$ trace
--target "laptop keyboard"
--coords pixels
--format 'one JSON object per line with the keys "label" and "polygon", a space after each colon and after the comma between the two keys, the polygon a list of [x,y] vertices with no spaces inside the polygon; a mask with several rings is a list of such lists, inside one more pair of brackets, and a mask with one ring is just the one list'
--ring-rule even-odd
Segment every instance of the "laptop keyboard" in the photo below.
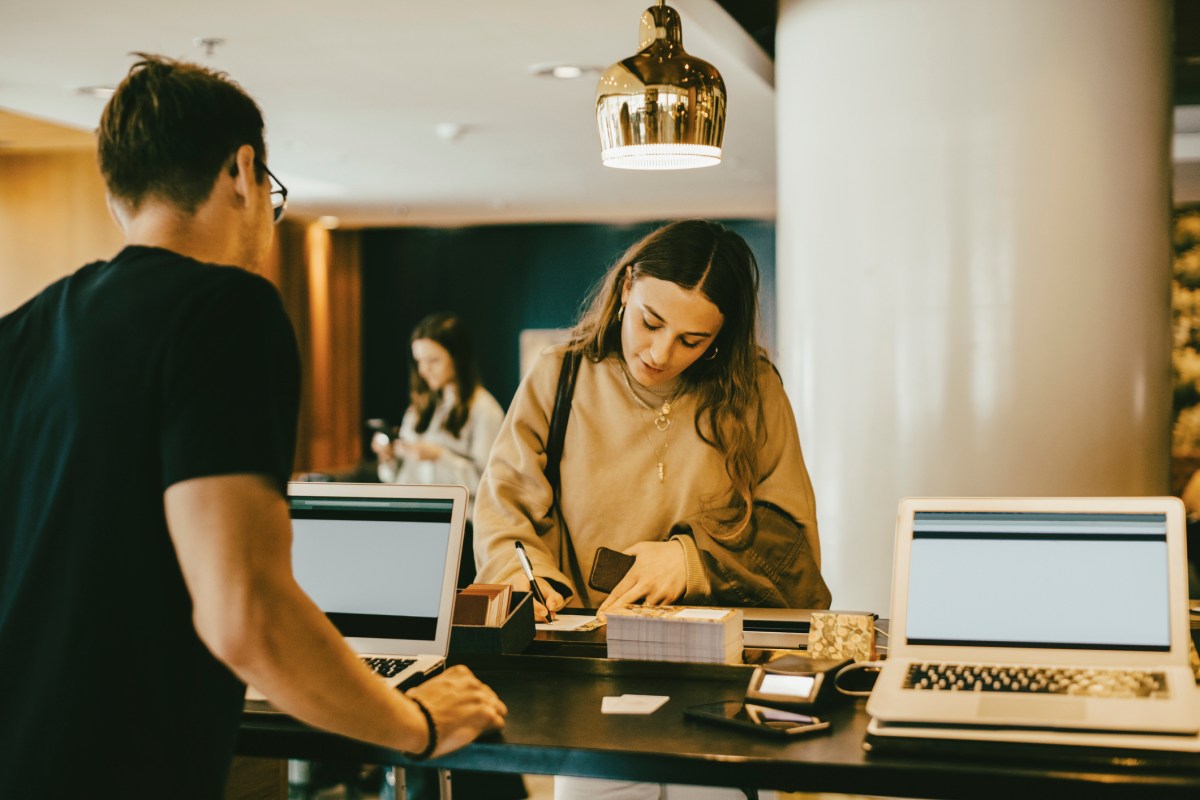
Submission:
{"label": "laptop keyboard", "polygon": [[415,659],[368,657],[363,657],[362,660],[367,666],[382,677],[387,678],[393,677],[408,667],[415,663]]}
{"label": "laptop keyboard", "polygon": [[912,664],[909,668],[902,688],[918,690],[996,692],[1073,695],[1095,697],[1168,698],[1166,675],[1162,672],[1093,669],[1068,669],[948,664]]}

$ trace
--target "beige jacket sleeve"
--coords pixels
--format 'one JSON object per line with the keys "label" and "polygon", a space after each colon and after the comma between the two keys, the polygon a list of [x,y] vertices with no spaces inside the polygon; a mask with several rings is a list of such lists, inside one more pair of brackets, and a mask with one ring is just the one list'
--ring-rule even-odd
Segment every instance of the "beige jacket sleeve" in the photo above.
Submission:
{"label": "beige jacket sleeve", "polygon": [[765,502],[779,507],[802,527],[815,563],[819,567],[821,563],[821,552],[817,523],[815,494],[804,460],[793,410],[780,377],[772,365],[764,361],[759,377],[765,441],[759,452],[760,482],[754,494],[755,503]]}
{"label": "beige jacket sleeve", "polygon": [[513,547],[516,541],[522,542],[530,558],[536,576],[550,579],[570,588],[574,585],[560,567],[556,545],[552,551],[549,540],[557,544],[556,523],[551,511],[552,491],[544,472],[546,461],[546,442],[563,351],[560,346],[544,352],[519,387],[501,426],[480,484],[475,509],[474,532],[475,558],[478,572],[477,581],[487,583],[507,583],[522,573]]}
{"label": "beige jacket sleeve", "polygon": [[[724,603],[747,606],[828,608],[832,599],[820,573],[820,552],[813,487],[804,463],[794,416],[778,374],[765,361],[759,375],[762,425],[759,454],[760,480],[754,492],[755,505],[748,530],[734,542],[727,541],[728,528],[710,514],[700,514],[679,523],[672,531],[673,538],[691,539],[696,551],[688,553],[689,579],[685,602]],[[693,580],[693,574],[703,574],[704,581]]]}

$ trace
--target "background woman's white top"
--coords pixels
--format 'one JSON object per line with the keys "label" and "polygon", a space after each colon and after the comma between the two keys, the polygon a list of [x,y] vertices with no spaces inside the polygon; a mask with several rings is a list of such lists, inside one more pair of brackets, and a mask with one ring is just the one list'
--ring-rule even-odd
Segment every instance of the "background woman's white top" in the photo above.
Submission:
{"label": "background woman's white top", "polygon": [[463,484],[470,490],[469,518],[473,518],[474,499],[483,472],[504,417],[504,411],[494,397],[482,387],[477,387],[471,399],[468,418],[458,436],[453,436],[444,425],[455,400],[452,390],[444,392],[442,401],[434,411],[429,426],[423,434],[416,431],[417,413],[413,407],[408,407],[401,424],[398,438],[404,442],[426,442],[442,446],[443,452],[436,460],[405,459],[387,462],[381,460],[378,467],[379,479],[386,483],[429,484]]}

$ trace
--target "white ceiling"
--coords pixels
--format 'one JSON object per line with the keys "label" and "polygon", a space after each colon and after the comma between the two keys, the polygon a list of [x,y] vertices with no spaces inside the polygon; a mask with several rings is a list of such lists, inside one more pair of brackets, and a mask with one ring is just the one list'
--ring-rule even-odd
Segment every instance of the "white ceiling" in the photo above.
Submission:
{"label": "white ceiling", "polygon": [[[713,63],[723,74],[729,97],[724,164],[707,169],[648,173],[603,168],[594,118],[595,74],[571,81],[531,76],[530,66],[565,62],[603,68],[636,52],[640,14],[653,0],[459,0],[325,3],[314,0],[208,0],[199,3],[157,0],[36,0],[0,0],[0,108],[90,130],[96,126],[104,101],[76,93],[80,86],[117,85],[132,62],[130,51],[148,51],[193,60],[228,72],[258,100],[266,117],[271,166],[291,191],[290,214],[334,214],[350,225],[428,225],[531,221],[627,221],[697,215],[772,218],[775,208],[774,69],[762,51],[713,0],[678,0],[686,50]],[[226,39],[210,58],[194,41],[200,36]],[[438,136],[439,124],[463,125],[462,135],[450,142]]]}
{"label": "white ceiling", "polygon": [[[456,0],[322,3],[317,0],[206,0],[200,3],[177,0],[0,0],[0,108],[88,130],[95,128],[104,101],[76,93],[83,86],[117,84],[132,62],[130,51],[148,51],[193,60],[227,71],[258,99],[267,120],[270,163],[291,191],[290,213],[297,216],[339,215],[345,225],[449,225],[541,221],[629,221],[688,216],[773,218],[775,214],[775,98],[772,62],[714,0],[671,0],[682,16],[687,50],[718,66],[730,96],[723,165],[679,172],[632,172],[601,167],[594,117],[595,74],[569,82],[530,75],[532,66],[559,63],[604,67],[635,52],[640,14],[654,0]],[[1182,107],[1176,112],[1175,183],[1177,201],[1200,201],[1200,121],[1197,107]],[[194,41],[202,36],[226,39],[210,58]],[[447,122],[463,126],[462,134],[450,142],[438,136],[438,128]]]}

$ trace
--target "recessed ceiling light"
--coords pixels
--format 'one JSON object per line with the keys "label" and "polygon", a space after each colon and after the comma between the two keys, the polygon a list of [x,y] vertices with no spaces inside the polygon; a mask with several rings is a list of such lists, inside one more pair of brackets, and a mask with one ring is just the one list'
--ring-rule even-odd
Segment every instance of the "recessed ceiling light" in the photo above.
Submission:
{"label": "recessed ceiling light", "polygon": [[597,74],[601,71],[599,67],[564,63],[550,63],[548,64],[533,64],[528,69],[530,74],[536,77],[550,77],[565,80],[574,80],[589,74]]}
{"label": "recessed ceiling light", "polygon": [[97,85],[95,86],[86,86],[77,88],[76,93],[80,95],[88,96],[106,100],[110,98],[114,95],[116,90],[114,87]]}
{"label": "recessed ceiling light", "polygon": [[435,127],[435,133],[438,138],[447,142],[453,142],[459,139],[469,127],[463,123],[451,122],[438,123]]}

